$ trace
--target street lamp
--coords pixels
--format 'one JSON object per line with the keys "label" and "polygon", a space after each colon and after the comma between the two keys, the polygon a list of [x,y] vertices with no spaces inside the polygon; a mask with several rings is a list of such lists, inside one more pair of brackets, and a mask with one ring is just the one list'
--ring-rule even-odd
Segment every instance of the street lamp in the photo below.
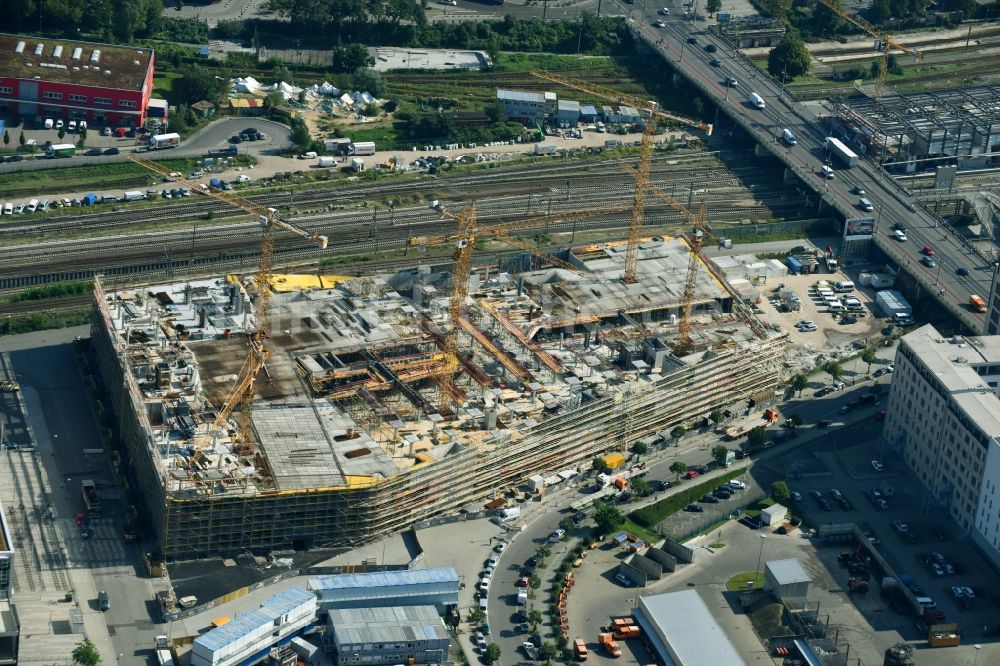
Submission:
{"label": "street lamp", "polygon": [[759,536],[761,540],[758,558],[757,565],[755,569],[755,580],[757,575],[759,575],[763,549],[767,536],[766,534],[760,534]]}

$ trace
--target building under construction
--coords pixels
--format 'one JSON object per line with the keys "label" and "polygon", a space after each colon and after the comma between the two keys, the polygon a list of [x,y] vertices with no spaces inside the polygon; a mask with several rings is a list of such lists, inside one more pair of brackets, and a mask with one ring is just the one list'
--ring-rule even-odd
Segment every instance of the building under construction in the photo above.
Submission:
{"label": "building under construction", "polygon": [[653,238],[640,244],[636,283],[624,282],[625,242],[579,247],[562,256],[561,267],[516,274],[484,269],[471,273],[464,316],[458,323],[458,363],[450,360],[444,339],[451,326],[448,274],[421,268],[390,275],[325,279],[314,276],[276,276],[270,304],[269,358],[255,383],[251,438],[241,437],[236,415],[212,427],[247,359],[248,334],[255,327],[254,289],[234,278],[155,286],[111,293],[96,288],[92,340],[103,379],[112,394],[131,470],[164,556],[174,558],[329,546],[350,547],[396,532],[429,517],[486,504],[524,484],[529,477],[589,467],[594,457],[679,425],[699,426],[714,408],[745,410],[748,400],[771,400],[782,370],[785,337],[764,327],[715,270],[703,261],[698,266],[685,355],[674,355],[691,251],[683,239]]}

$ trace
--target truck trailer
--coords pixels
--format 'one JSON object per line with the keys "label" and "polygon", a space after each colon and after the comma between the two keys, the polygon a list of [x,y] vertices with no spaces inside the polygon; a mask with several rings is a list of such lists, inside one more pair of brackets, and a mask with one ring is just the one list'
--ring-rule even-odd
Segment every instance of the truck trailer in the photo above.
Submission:
{"label": "truck trailer", "polygon": [[75,156],[76,148],[73,144],[55,144],[47,147],[46,152],[49,157],[54,158],[58,158],[71,157]]}
{"label": "truck trailer", "polygon": [[852,151],[838,139],[834,137],[826,137],[824,143],[824,147],[840,160],[848,167],[855,167],[858,163],[858,155]]}
{"label": "truck trailer", "polygon": [[356,156],[367,156],[374,155],[376,151],[376,147],[374,142],[358,142],[354,143],[351,143],[350,150],[350,154]]}
{"label": "truck trailer", "polygon": [[148,142],[148,146],[152,150],[164,149],[177,147],[180,142],[180,136],[176,133],[168,133],[166,134],[151,136]]}

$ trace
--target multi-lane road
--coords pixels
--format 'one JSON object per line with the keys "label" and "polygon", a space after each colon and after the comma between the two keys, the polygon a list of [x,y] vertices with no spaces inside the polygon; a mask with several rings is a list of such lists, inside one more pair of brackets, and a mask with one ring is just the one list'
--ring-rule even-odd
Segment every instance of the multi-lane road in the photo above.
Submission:
{"label": "multi-lane road", "polygon": [[[969,309],[969,295],[990,296],[994,266],[944,225],[941,220],[918,205],[910,194],[865,157],[857,167],[847,168],[832,158],[823,143],[829,126],[810,109],[794,101],[778,82],[760,72],[727,42],[709,32],[706,22],[686,20],[681,9],[661,18],[648,2],[644,15],[638,10],[634,15],[634,28],[649,45],[719,106],[720,110],[751,134],[814,191],[819,194],[824,206],[833,207],[843,218],[872,216],[876,219],[874,242],[924,290],[942,302],[967,328],[978,333],[984,329],[985,316]],[[875,210],[867,214],[858,207],[859,196],[851,191],[856,185],[864,189]],[[921,261],[925,245],[934,250],[937,266],[929,267]],[[752,91],[762,96],[766,108],[757,110],[747,100]],[[791,147],[780,138],[783,128],[791,129],[798,143]],[[907,241],[897,241],[893,234],[895,224],[905,224]],[[826,164],[836,169],[833,180],[822,177],[820,168]],[[667,23],[662,29],[653,25],[659,18]],[[678,0],[666,0],[667,7],[676,7]],[[727,85],[728,76],[736,78],[736,86]]]}

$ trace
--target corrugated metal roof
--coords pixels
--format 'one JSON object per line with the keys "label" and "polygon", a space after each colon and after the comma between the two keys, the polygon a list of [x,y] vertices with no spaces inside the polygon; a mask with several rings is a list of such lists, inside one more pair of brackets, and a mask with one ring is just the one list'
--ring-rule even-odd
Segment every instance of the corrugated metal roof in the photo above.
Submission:
{"label": "corrugated metal roof", "polygon": [[213,652],[217,651],[236,641],[240,640],[264,626],[273,626],[275,619],[316,598],[311,592],[298,588],[289,588],[263,601],[259,609],[252,609],[241,614],[227,623],[195,639],[195,643]]}
{"label": "corrugated metal roof", "polygon": [[334,609],[329,611],[329,622],[333,627],[338,645],[349,644],[447,640],[448,633],[434,606],[401,606],[346,609]]}
{"label": "corrugated metal roof", "polygon": [[545,100],[545,96],[541,93],[521,91],[498,90],[496,94],[498,100],[506,100],[528,102],[540,103],[544,104]]}
{"label": "corrugated metal roof", "polygon": [[798,559],[791,558],[780,560],[767,562],[766,567],[771,573],[775,581],[779,585],[785,585],[804,582],[811,582],[811,578]]}
{"label": "corrugated metal roof", "polygon": [[[659,651],[665,647],[668,651],[667,657],[679,666],[701,666],[709,663],[715,666],[747,666],[696,590],[684,590],[678,592],[640,597],[637,618],[649,636],[650,629],[656,631],[650,638]],[[662,646],[661,637],[667,644]]]}
{"label": "corrugated metal roof", "polygon": [[307,587],[311,590],[319,590],[386,587],[433,583],[454,583],[457,589],[459,578],[457,572],[451,567],[436,568],[395,571],[331,575],[308,579]]}

